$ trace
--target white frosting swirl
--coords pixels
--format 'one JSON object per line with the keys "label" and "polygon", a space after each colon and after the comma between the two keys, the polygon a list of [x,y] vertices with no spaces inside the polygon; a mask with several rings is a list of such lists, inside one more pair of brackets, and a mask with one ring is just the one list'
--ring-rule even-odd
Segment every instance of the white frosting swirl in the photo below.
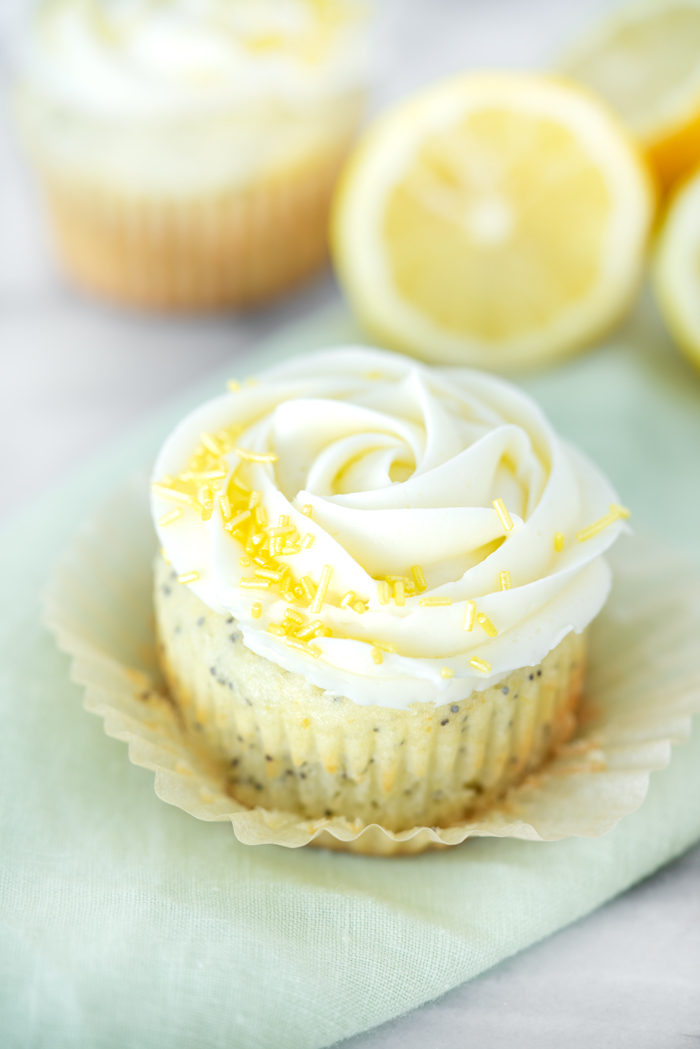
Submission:
{"label": "white frosting swirl", "polygon": [[[326,600],[318,617],[332,633],[313,640],[317,659],[268,631],[269,624],[280,624],[289,605],[278,593],[241,589],[241,577],[252,578],[251,567],[241,567],[242,545],[226,531],[218,502],[208,522],[188,507],[177,521],[157,528],[163,548],[178,573],[199,572],[191,587],[211,609],[236,616],[249,649],[323,688],[361,703],[403,708],[415,701],[450,702],[492,685],[514,669],[538,664],[571,630],[582,631],[606,602],[611,576],[603,554],[625,525],[617,518],[584,542],[576,534],[608,513],[617,496],[598,469],[556,435],[534,402],[517,388],[488,374],[460,368],[434,368],[396,354],[362,347],[346,347],[298,357],[261,375],[258,382],[208,402],[188,416],[167,440],[154,467],[155,482],[183,473],[202,432],[215,433],[235,423],[243,429],[234,440],[243,451],[277,455],[276,462],[243,462],[233,449],[227,453],[228,483],[234,471],[259,493],[271,526],[284,514],[300,534],[315,537],[311,548],[275,560],[288,566],[295,583],[305,575],[318,585],[325,565],[333,569]],[[421,566],[428,588],[398,603],[386,599],[385,575],[410,577],[412,566]],[[498,632],[492,638],[480,622],[464,630],[470,600]],[[348,590],[367,603],[364,615],[340,604]],[[176,504],[154,493],[153,512],[156,522]],[[508,532],[492,503],[502,498],[514,525]],[[451,604],[435,606],[421,603],[430,598],[450,598]],[[373,643],[385,646],[380,663],[373,660]],[[500,589],[503,571],[509,572],[511,589]],[[264,607],[258,620],[251,614],[254,600]],[[487,673],[471,662],[475,657],[491,666]],[[557,532],[564,536],[563,551],[554,549]]]}
{"label": "white frosting swirl", "polygon": [[152,0],[46,0],[38,5],[28,42],[27,77],[37,91],[56,103],[96,117],[136,120],[238,109],[256,100],[274,98],[293,110],[325,96],[357,89],[364,82],[366,61],[360,4],[355,0],[168,0],[154,4]]}

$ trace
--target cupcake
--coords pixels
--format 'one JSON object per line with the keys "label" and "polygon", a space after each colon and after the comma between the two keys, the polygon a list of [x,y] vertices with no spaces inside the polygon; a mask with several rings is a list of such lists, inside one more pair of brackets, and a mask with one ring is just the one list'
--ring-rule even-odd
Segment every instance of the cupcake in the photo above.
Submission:
{"label": "cupcake", "polygon": [[327,250],[327,217],[334,182],[361,119],[366,75],[365,45],[367,10],[354,0],[119,0],[44,0],[35,10],[27,31],[16,108],[21,131],[44,182],[59,251],[68,271],[79,284],[115,300],[153,308],[190,309],[252,305],[288,290],[324,266]]}
{"label": "cupcake", "polygon": [[393,832],[421,826],[450,826],[486,807],[541,764],[574,732],[586,661],[586,628],[604,605],[612,581],[604,553],[618,536],[628,515],[600,471],[556,434],[534,402],[517,388],[484,372],[427,366],[402,356],[365,347],[346,347],[300,356],[199,407],[176,428],[157,457],[152,488],[152,512],[162,547],[155,566],[155,606],[161,664],[187,733],[218,762],[231,796],[248,806],[291,812],[306,820],[339,815],[359,826],[376,823]]}

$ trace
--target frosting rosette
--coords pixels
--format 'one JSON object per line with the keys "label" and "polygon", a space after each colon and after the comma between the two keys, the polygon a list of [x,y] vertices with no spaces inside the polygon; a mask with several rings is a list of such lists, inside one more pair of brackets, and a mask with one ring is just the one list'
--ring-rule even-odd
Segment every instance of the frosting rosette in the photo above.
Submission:
{"label": "frosting rosette", "polygon": [[609,483],[591,462],[556,434],[535,403],[516,386],[476,370],[430,367],[407,357],[352,345],[302,356],[269,370],[193,411],[168,438],[155,463],[151,506],[163,550],[180,580],[215,612],[235,617],[248,649],[325,690],[361,703],[402,709],[415,702],[447,703],[492,686],[515,669],[536,665],[572,631],[580,633],[599,612],[609,593],[611,574],[603,553],[619,535],[627,514]]}

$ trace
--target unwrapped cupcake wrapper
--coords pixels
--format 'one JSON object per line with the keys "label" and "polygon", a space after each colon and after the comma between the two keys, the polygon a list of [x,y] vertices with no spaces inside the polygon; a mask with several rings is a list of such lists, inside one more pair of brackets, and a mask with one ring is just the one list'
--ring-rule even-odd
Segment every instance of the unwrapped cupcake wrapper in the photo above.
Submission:
{"label": "unwrapped cupcake wrapper", "polygon": [[303,164],[278,173],[246,189],[230,189],[184,198],[126,195],[92,182],[44,168],[43,175],[57,244],[67,270],[78,284],[109,299],[141,307],[168,310],[187,310],[253,306],[288,291],[320,270],[327,260],[327,224],[333,189],[350,140],[332,150],[306,159]]}
{"label": "unwrapped cupcake wrapper", "polygon": [[45,617],[61,648],[72,656],[72,678],[85,687],[85,708],[103,717],[107,734],[128,742],[132,762],[155,771],[158,796],[203,820],[230,821],[237,838],[246,844],[313,845],[381,855],[411,853],[458,844],[471,836],[499,836],[545,841],[573,836],[599,837],[643,803],[651,772],[668,765],[672,745],[688,738],[692,714],[700,711],[700,587],[685,563],[653,539],[625,538],[613,550],[614,588],[607,605],[590,630],[589,669],[576,733],[548,762],[485,811],[447,827],[417,826],[400,832],[335,816],[312,819],[260,806],[249,808],[232,798],[221,762],[184,726],[179,709],[170,699],[157,666],[152,609],[152,563],[155,544],[149,515],[146,480],[140,477],[124,488],[90,520],[57,566],[45,596]]}

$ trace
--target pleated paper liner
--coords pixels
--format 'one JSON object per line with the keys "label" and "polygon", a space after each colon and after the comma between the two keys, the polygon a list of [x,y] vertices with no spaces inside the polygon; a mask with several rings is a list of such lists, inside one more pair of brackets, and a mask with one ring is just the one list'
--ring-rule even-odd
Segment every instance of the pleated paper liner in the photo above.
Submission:
{"label": "pleated paper liner", "polygon": [[471,836],[499,836],[546,842],[571,836],[598,837],[644,801],[651,772],[669,764],[672,745],[688,738],[692,715],[700,710],[700,579],[671,551],[653,539],[623,538],[611,554],[615,580],[611,597],[591,629],[589,668],[577,733],[542,769],[528,778],[487,811],[450,827],[417,827],[398,833],[336,817],[305,821],[288,812],[243,807],[226,793],[224,771],[182,727],[176,708],[167,695],[156,661],[152,600],[152,564],[155,542],[149,515],[146,480],[140,478],[125,486],[86,523],[55,569],[45,597],[45,619],[61,649],[72,655],[72,679],[85,687],[85,708],[103,718],[107,734],[128,743],[131,762],[154,771],[157,796],[206,821],[230,821],[237,838],[245,844],[313,845],[379,855],[403,854],[456,845]]}
{"label": "pleated paper liner", "polygon": [[66,269],[78,285],[114,301],[144,308],[170,311],[252,307],[292,290],[319,271],[328,262],[327,229],[332,192],[351,140],[246,190],[234,190],[178,200],[145,195],[138,197],[121,194],[92,183],[60,177],[47,169],[44,178],[56,242]]}

